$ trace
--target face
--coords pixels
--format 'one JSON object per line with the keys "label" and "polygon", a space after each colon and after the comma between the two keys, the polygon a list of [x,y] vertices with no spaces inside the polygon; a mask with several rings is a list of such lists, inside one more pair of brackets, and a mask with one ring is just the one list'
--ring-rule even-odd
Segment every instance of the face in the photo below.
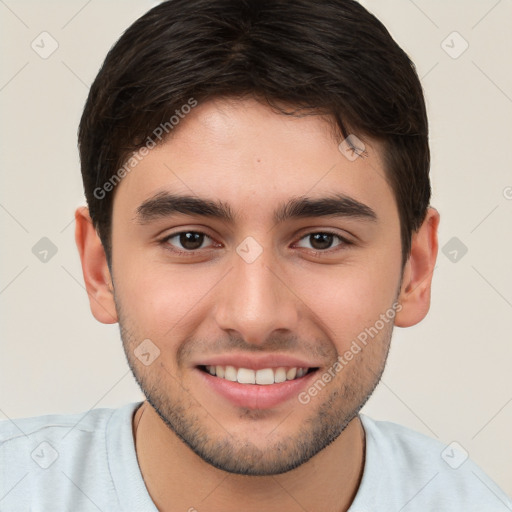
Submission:
{"label": "face", "polygon": [[338,437],[370,396],[382,373],[389,346],[402,273],[399,217],[394,196],[385,178],[380,146],[366,140],[366,153],[354,159],[357,153],[341,153],[328,121],[320,116],[294,117],[276,113],[253,100],[219,100],[198,105],[180,124],[170,140],[154,149],[120,182],[115,193],[112,224],[112,277],[116,309],[128,362],[146,397],[168,427],[205,461],[226,471],[250,475],[280,474],[304,463]]}

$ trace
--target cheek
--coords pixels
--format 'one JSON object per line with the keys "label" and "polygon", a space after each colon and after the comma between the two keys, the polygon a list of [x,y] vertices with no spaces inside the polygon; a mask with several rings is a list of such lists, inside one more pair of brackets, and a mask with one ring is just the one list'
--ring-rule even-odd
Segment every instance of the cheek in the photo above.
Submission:
{"label": "cheek", "polygon": [[327,328],[326,334],[333,339],[338,340],[341,351],[366,328],[374,325],[381,315],[387,312],[395,300],[400,277],[400,269],[396,259],[390,258],[387,263],[382,259],[380,263],[370,262],[366,265],[351,265],[313,270],[309,273],[302,273],[297,279],[297,295],[302,298],[316,316]]}
{"label": "cheek", "polygon": [[119,262],[117,275],[122,276],[120,281],[116,283],[116,294],[120,299],[124,310],[141,326],[148,331],[147,336],[163,341],[174,329],[181,329],[194,318],[194,314],[200,309],[201,302],[219,279],[216,272],[206,266],[202,268],[190,265],[176,266],[167,265],[160,262],[153,264],[146,259],[133,257]]}

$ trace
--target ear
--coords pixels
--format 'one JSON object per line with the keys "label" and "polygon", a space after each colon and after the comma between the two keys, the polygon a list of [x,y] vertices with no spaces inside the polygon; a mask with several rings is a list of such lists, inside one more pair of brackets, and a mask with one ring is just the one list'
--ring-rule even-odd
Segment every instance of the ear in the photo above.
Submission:
{"label": "ear", "polygon": [[80,256],[84,279],[92,313],[98,321],[107,324],[117,323],[118,319],[114,301],[113,286],[105,252],[100,239],[94,227],[87,208],[83,207],[77,209],[75,213],[76,228],[75,229],[75,239]]}
{"label": "ear", "polygon": [[429,207],[424,221],[419,229],[412,235],[411,252],[403,272],[402,284],[398,300],[402,307],[397,313],[395,319],[395,325],[399,327],[410,327],[420,322],[427,314],[430,306],[431,288],[432,277],[437,257],[438,247],[437,231],[440,219],[439,213],[433,208]]}

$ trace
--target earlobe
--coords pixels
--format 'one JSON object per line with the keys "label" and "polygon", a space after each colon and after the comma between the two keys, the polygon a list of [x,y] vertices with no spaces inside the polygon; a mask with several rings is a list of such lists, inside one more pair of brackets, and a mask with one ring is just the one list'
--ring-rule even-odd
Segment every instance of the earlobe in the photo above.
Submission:
{"label": "earlobe", "polygon": [[438,246],[437,233],[440,217],[438,212],[433,208],[429,207],[424,221],[418,231],[413,234],[410,255],[404,269],[401,289],[398,300],[402,306],[395,318],[395,325],[399,327],[410,327],[420,322],[427,314],[430,306],[431,286],[433,272],[437,258]]}
{"label": "earlobe", "polygon": [[91,310],[95,318],[99,321],[106,324],[116,323],[118,321],[114,298],[112,281],[105,252],[100,239],[94,227],[87,208],[83,207],[77,209],[75,213],[76,228],[75,229],[75,238],[81,261],[84,280],[89,299]]}

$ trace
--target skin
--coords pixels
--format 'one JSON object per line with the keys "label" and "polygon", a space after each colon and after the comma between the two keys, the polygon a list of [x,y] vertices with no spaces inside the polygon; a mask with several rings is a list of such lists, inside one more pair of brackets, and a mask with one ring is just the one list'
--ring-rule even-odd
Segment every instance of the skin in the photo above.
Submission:
{"label": "skin", "polygon": [[[280,115],[254,100],[221,100],[200,104],[180,124],[169,140],[154,149],[116,186],[112,223],[112,276],[102,246],[85,207],[76,211],[76,237],[92,312],[103,323],[119,322],[126,354],[134,375],[148,398],[133,417],[137,457],[149,493],[159,510],[258,511],[306,510],[347,511],[357,491],[364,466],[365,434],[357,414],[378,382],[388,354],[393,322],[389,322],[307,405],[294,398],[268,409],[239,408],[202,384],[195,365],[200,358],[222,354],[278,353],[298,356],[325,373],[364,329],[370,327],[397,302],[401,305],[393,320],[396,326],[409,327],[421,321],[429,310],[431,280],[437,254],[438,211],[430,207],[421,228],[413,235],[411,253],[402,273],[399,219],[394,195],[386,180],[379,143],[365,139],[367,154],[351,161],[340,152],[328,120],[319,116],[295,117]],[[333,193],[342,193],[374,209],[376,221],[347,217],[293,218],[275,224],[272,215],[278,206],[295,197],[325,198]],[[235,215],[233,222],[196,215],[175,214],[141,223],[136,208],[162,191],[224,201]],[[177,238],[163,239],[184,231],[202,232],[209,235],[191,257],[172,252],[185,250]],[[250,264],[240,257],[235,248],[249,235],[259,243],[263,253]],[[149,366],[142,365],[133,352],[148,337],[159,348],[160,354]],[[308,235],[329,231],[354,242],[349,246],[334,236],[330,248],[320,250]]]}

